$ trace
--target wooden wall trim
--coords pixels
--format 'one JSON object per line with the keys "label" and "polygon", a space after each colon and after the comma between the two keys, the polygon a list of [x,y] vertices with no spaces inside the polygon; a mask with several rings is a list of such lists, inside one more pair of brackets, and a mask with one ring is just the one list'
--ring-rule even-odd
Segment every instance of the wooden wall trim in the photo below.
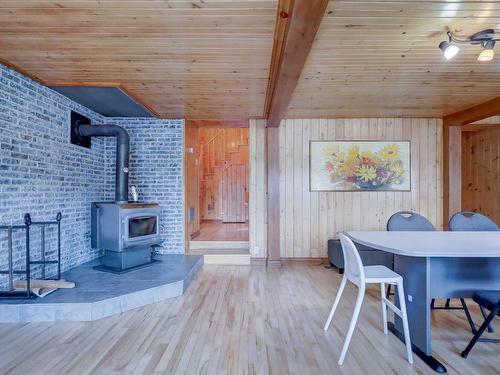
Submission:
{"label": "wooden wall trim", "polygon": [[160,119],[160,114],[151,107],[145,100],[134,93],[133,93],[128,89],[125,87],[121,85],[117,87],[121,90],[133,100],[138,103],[145,108],[152,114],[156,117]]}
{"label": "wooden wall trim", "polygon": [[276,21],[274,42],[270,73],[266,95],[266,105],[265,112],[269,127],[277,127],[287,109],[292,97],[293,92],[297,84],[329,1],[325,0],[280,0],[278,8],[278,16]]}
{"label": "wooden wall trim", "polygon": [[462,132],[476,132],[484,130],[491,129],[498,127],[500,127],[500,123],[474,123],[472,124],[467,124],[462,126],[461,128]]}
{"label": "wooden wall trim", "polygon": [[195,126],[200,127],[205,127],[228,128],[249,128],[249,119],[220,120],[214,119],[190,119],[191,123]]}
{"label": "wooden wall trim", "polygon": [[461,178],[461,156],[462,132],[460,127],[456,126],[444,126],[443,131],[443,210],[444,226],[447,230],[447,225],[449,220],[454,213],[461,211],[461,191],[462,187]]}
{"label": "wooden wall trim", "polygon": [[253,119],[249,121],[249,146],[250,151],[249,162],[250,167],[249,176],[249,245],[252,258],[267,258],[267,199],[266,195],[267,185],[266,158],[267,149],[266,146],[266,121]]}
{"label": "wooden wall trim", "polygon": [[455,213],[461,211],[462,207],[462,159],[461,161],[462,153],[461,149],[462,145],[462,130],[466,125],[469,130],[473,125],[467,126],[469,124],[500,114],[500,96],[489,101],[461,111],[443,117],[443,160],[444,164],[443,179],[443,215],[445,222],[445,228],[450,217]]}
{"label": "wooden wall trim", "polygon": [[250,259],[251,265],[252,266],[267,266],[267,258],[265,257],[253,257]]}
{"label": "wooden wall trim", "polygon": [[454,113],[443,117],[443,122],[444,126],[461,126],[500,114],[500,97],[498,97],[486,102],[464,110],[459,112]]}
{"label": "wooden wall trim", "polygon": [[267,217],[268,215],[267,232],[268,266],[281,266],[280,251],[280,202],[279,181],[280,177],[279,156],[279,129],[275,127],[273,128],[267,128]]}
{"label": "wooden wall trim", "polygon": [[4,65],[13,70],[41,84],[42,85],[46,86],[46,83],[42,79],[37,76],[33,74],[2,58],[0,58],[0,64]]}

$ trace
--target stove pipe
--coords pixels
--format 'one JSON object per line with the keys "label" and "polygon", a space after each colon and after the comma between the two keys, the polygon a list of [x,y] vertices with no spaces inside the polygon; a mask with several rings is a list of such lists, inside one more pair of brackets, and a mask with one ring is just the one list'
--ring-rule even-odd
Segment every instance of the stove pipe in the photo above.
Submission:
{"label": "stove pipe", "polygon": [[115,199],[116,203],[124,203],[128,202],[128,189],[129,167],[129,135],[127,131],[121,127],[116,125],[92,125],[82,124],[78,126],[78,132],[81,136],[90,137],[96,136],[111,137],[116,137],[116,165],[115,188]]}

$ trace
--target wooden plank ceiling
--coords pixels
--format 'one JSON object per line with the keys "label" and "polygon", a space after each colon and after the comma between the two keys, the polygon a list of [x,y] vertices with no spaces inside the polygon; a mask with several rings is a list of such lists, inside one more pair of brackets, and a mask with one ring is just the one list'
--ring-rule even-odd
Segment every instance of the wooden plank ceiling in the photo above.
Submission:
{"label": "wooden plank ceiling", "polygon": [[[2,0],[0,4],[0,57],[50,85],[76,85],[120,86],[161,116],[224,120],[263,116],[277,11],[277,0],[56,0]],[[489,63],[476,62],[479,46],[463,46],[460,54],[453,61],[445,62],[438,48],[439,42],[445,39],[446,26],[461,34],[468,35],[486,28],[500,28],[500,1],[416,0],[335,0],[330,2],[285,117],[385,117],[404,116],[439,117],[453,113],[500,96],[500,49],[496,59]]]}
{"label": "wooden plank ceiling", "polygon": [[500,95],[500,50],[497,44],[497,57],[491,63],[480,63],[476,59],[481,49],[477,46],[463,45],[461,52],[455,59],[445,62],[437,45],[446,38],[446,27],[460,34],[468,35],[487,28],[500,29],[500,1],[459,0],[447,1],[403,1],[399,0],[385,1],[339,1],[335,0],[330,3],[290,104],[286,116],[290,118],[341,117],[382,117],[403,116],[440,117],[487,101]]}
{"label": "wooden plank ceiling", "polygon": [[193,1],[167,0],[61,0],[53,1],[31,0],[5,0],[0,2],[0,57],[20,69],[33,75],[47,85],[77,85],[120,86],[161,116],[212,119],[239,119],[262,115],[272,50],[277,1],[265,0],[199,0]]}

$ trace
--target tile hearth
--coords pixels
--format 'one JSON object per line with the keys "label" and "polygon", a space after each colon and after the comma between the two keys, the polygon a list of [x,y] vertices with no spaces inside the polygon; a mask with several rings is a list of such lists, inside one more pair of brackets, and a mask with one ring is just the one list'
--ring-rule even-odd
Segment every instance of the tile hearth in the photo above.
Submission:
{"label": "tile hearth", "polygon": [[192,255],[158,255],[154,258],[162,261],[149,266],[120,275],[95,270],[93,267],[100,264],[99,260],[95,260],[76,267],[62,274],[62,279],[75,282],[75,289],[60,289],[43,298],[38,298],[34,300],[6,300],[0,301],[0,322],[9,323],[51,321],[92,321],[166,299],[182,295],[203,265],[203,257]]}

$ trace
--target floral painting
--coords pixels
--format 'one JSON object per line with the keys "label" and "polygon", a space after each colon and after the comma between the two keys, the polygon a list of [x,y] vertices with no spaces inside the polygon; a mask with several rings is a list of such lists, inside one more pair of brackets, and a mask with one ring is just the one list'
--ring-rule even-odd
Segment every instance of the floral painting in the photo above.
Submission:
{"label": "floral painting", "polygon": [[410,141],[381,142],[377,141],[310,141],[310,185],[311,191],[410,191]]}

